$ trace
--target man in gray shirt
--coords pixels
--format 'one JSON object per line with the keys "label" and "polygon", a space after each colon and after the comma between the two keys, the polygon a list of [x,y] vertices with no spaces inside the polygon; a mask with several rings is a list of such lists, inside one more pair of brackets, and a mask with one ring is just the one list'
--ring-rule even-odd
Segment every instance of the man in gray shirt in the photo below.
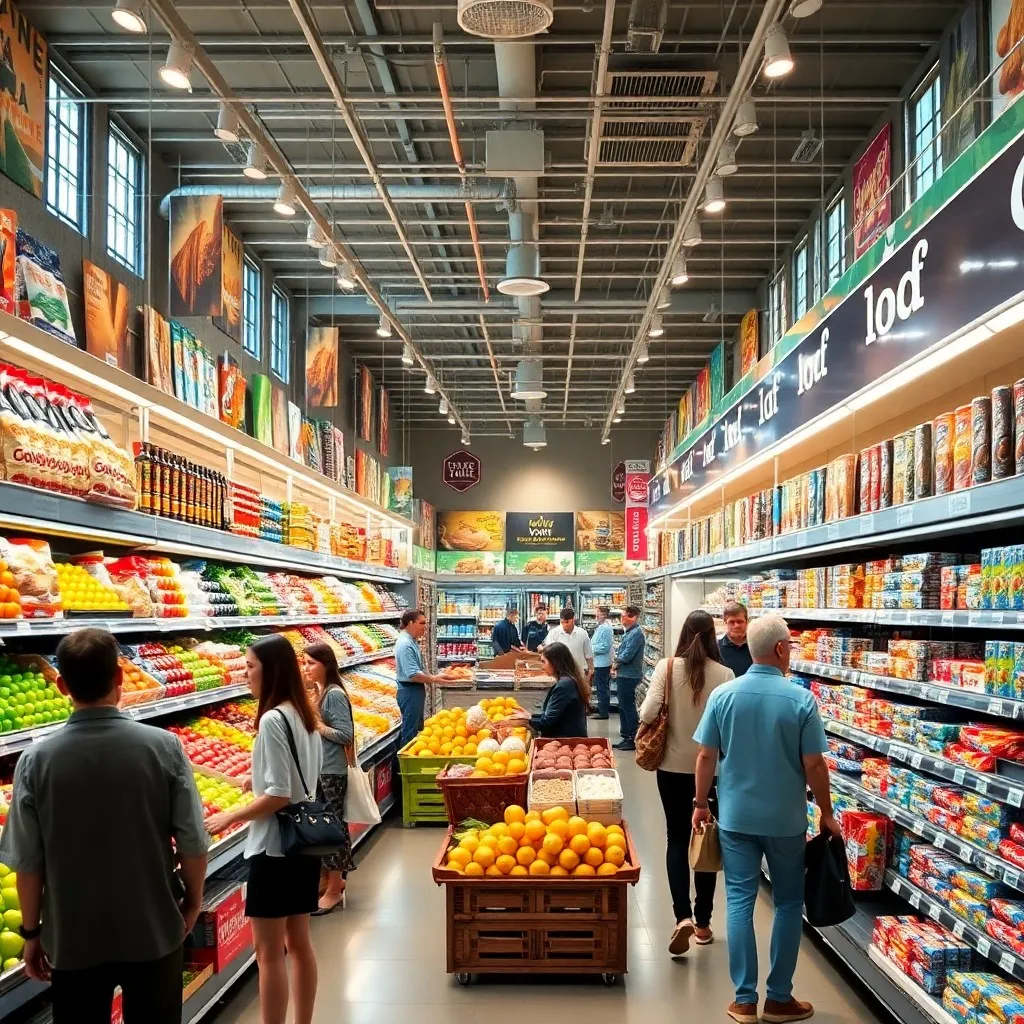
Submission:
{"label": "man in gray shirt", "polygon": [[[181,1024],[183,939],[191,930],[201,908],[208,841],[192,770],[178,738],[161,729],[133,722],[117,710],[122,687],[117,642],[107,631],[84,628],[65,636],[57,647],[58,687],[72,699],[75,709],[62,730],[23,753],[16,766],[9,817],[0,842],[0,858],[17,871],[26,972],[36,980],[52,981],[53,1024],[109,1024],[115,986],[121,985],[125,1024]],[[172,840],[176,846],[184,892],[175,877]]]}

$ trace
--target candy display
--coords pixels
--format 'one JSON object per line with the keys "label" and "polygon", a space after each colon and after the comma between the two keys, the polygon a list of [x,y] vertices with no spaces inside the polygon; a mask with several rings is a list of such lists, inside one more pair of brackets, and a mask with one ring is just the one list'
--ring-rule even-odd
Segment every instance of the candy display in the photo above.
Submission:
{"label": "candy display", "polygon": [[875,922],[872,937],[872,946],[903,973],[931,995],[940,996],[947,985],[947,977],[955,971],[962,971],[971,969],[974,953],[970,947],[936,923],[911,917],[878,917]]}

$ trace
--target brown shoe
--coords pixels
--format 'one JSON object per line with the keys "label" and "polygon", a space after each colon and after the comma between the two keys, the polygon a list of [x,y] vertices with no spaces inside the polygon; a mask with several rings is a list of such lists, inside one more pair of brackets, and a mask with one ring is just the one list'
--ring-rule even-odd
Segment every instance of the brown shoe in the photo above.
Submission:
{"label": "brown shoe", "polygon": [[739,1024],[758,1024],[758,1012],[756,1003],[747,1003],[741,1004],[734,1002],[727,1008],[727,1015]]}
{"label": "brown shoe", "polygon": [[775,1000],[767,999],[764,1005],[762,1020],[768,1024],[789,1024],[789,1022],[803,1021],[813,1016],[814,1010],[810,1003],[800,1001],[791,997],[788,1002],[783,1003]]}
{"label": "brown shoe", "polygon": [[695,930],[694,926],[691,920],[687,919],[678,923],[674,930],[670,940],[669,951],[672,956],[681,956],[688,952],[691,938],[693,937]]}

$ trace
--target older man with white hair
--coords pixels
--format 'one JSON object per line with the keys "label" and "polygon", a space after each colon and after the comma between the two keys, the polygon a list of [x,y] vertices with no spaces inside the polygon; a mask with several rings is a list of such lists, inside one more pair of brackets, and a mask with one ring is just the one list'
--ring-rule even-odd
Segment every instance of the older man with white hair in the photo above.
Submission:
{"label": "older man with white hair", "polygon": [[727,896],[730,972],[737,995],[726,1013],[740,1024],[758,1024],[758,963],[753,921],[762,858],[767,860],[775,909],[771,946],[771,968],[761,1020],[773,1024],[805,1020],[813,1015],[812,1005],[793,998],[792,985],[801,940],[806,833],[806,791],[809,786],[822,813],[822,828],[841,836],[831,805],[828,768],[822,755],[829,748],[813,695],[788,679],[791,639],[788,624],[781,616],[772,615],[753,620],[746,635],[753,663],[747,674],[717,688],[710,697],[694,738],[700,746],[697,761],[693,824],[695,829],[709,820],[708,797],[718,764],[719,825]]}

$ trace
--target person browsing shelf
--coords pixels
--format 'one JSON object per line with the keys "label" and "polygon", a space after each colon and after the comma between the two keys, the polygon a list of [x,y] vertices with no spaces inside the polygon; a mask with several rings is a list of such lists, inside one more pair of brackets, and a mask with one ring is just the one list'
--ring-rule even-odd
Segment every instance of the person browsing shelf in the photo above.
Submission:
{"label": "person browsing shelf", "polygon": [[557,680],[546,694],[540,713],[531,716],[526,712],[520,712],[512,717],[519,721],[525,722],[538,734],[545,737],[587,737],[587,708],[590,694],[587,682],[579,670],[575,657],[565,644],[554,642],[546,645],[542,653],[542,662],[545,672]]}
{"label": "person browsing shelf", "polygon": [[523,650],[522,645],[517,627],[518,611],[517,607],[511,603],[506,606],[505,617],[494,625],[492,632],[491,640],[495,658],[513,650]]}
{"label": "person browsing shelf", "polygon": [[397,701],[401,715],[401,747],[406,746],[424,727],[425,685],[445,683],[444,678],[427,673],[424,669],[419,643],[426,629],[426,617],[421,609],[408,609],[402,615],[400,632],[395,647],[397,690]]}
{"label": "person browsing shelf", "polygon": [[546,650],[549,645],[557,643],[565,645],[573,655],[580,675],[589,683],[594,671],[594,656],[590,637],[586,630],[575,624],[575,613],[572,607],[568,606],[563,608],[560,614],[560,624],[551,630],[540,650]]}
{"label": "person browsing shelf", "polygon": [[610,680],[614,643],[613,625],[609,619],[610,611],[608,606],[598,605],[595,610],[597,625],[591,639],[594,663],[594,684],[597,696],[597,711],[592,717],[601,720],[606,720],[609,716],[610,692]]}
{"label": "person browsing shelf", "polygon": [[725,605],[722,616],[727,631],[719,642],[719,646],[723,663],[733,671],[735,677],[739,678],[749,670],[752,664],[752,659],[747,642],[748,618],[748,610],[744,604],[732,600]]}
{"label": "person browsing shelf", "polygon": [[545,603],[538,603],[535,608],[535,619],[525,626],[522,636],[523,645],[531,652],[536,652],[545,641],[548,635],[549,627],[547,622],[548,608]]}
{"label": "person browsing shelf", "polygon": [[617,692],[622,740],[614,747],[626,751],[635,750],[635,738],[638,725],[636,702],[636,689],[642,676],[645,651],[645,635],[639,623],[640,611],[638,607],[630,605],[623,610],[622,619],[624,633],[613,661],[613,673],[617,682]]}

